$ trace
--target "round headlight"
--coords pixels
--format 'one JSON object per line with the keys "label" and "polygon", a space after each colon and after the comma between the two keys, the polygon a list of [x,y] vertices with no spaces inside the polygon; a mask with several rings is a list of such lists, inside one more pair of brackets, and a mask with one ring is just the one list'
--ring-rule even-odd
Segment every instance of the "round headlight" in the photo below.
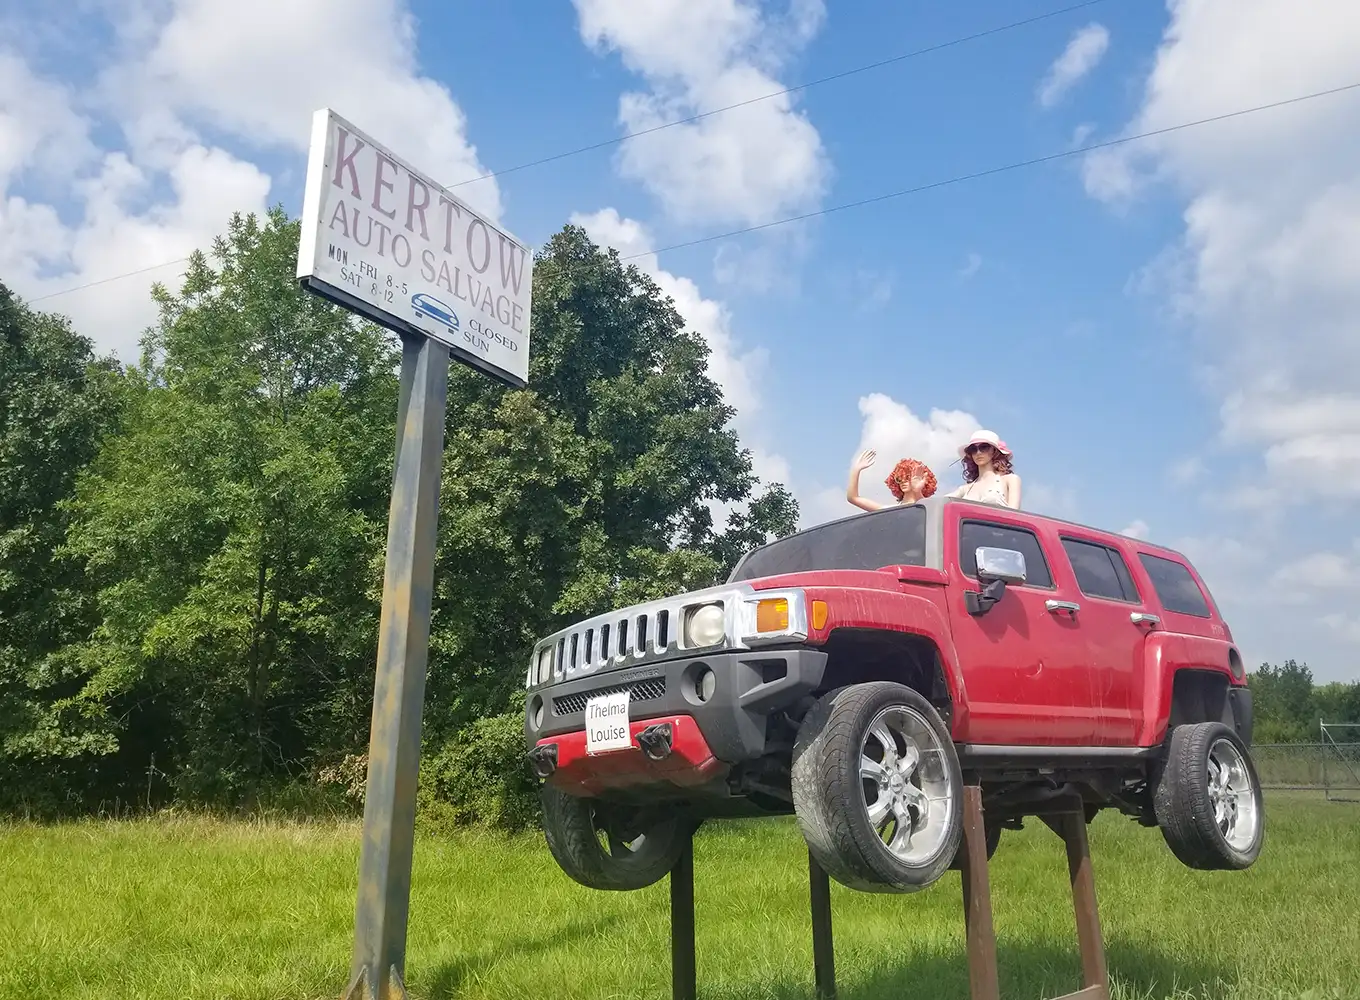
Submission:
{"label": "round headlight", "polygon": [[545,647],[539,654],[537,666],[537,682],[540,684],[546,683],[550,676],[552,663],[552,647]]}
{"label": "round headlight", "polygon": [[686,643],[692,647],[706,647],[720,644],[725,637],[725,624],[723,607],[719,604],[708,604],[692,610],[685,621]]}

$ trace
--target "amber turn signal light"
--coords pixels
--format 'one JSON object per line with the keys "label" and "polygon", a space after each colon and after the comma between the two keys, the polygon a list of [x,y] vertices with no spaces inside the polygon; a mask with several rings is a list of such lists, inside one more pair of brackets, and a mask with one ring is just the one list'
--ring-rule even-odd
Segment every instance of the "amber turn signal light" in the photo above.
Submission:
{"label": "amber turn signal light", "polygon": [[811,622],[813,629],[819,631],[823,629],[826,625],[828,617],[828,606],[824,601],[814,600],[812,604]]}
{"label": "amber turn signal light", "polygon": [[787,630],[789,625],[789,609],[787,599],[783,598],[760,600],[757,605],[756,614],[756,628],[759,633],[777,632]]}

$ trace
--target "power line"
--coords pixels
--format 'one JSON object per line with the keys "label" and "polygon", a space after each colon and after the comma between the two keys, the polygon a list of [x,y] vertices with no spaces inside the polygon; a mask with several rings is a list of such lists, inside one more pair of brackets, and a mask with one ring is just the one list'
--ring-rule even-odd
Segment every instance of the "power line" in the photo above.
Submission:
{"label": "power line", "polygon": [[26,301],[33,303],[100,285],[127,277],[133,276],[188,261],[190,257],[185,257],[142,268],[132,271],[92,281],[65,289],[32,298]]}
{"label": "power line", "polygon": [[491,172],[449,185],[453,188],[508,174],[621,143],[627,140],[698,121],[729,111],[805,90],[824,84],[974,41],[1110,1],[1106,0],[1085,0],[1079,3],[887,58],[841,71],[797,85],[672,121],[627,133],[623,135],[520,164],[503,170]]}
{"label": "power line", "polygon": [[[458,187],[495,177],[502,176],[623,142],[630,139],[701,120],[736,109],[797,92],[995,35],[1003,33],[1079,10],[1110,2],[1110,0],[1084,0],[1078,3],[883,59],[854,67],[787,88],[577,148],[448,185]],[[33,298],[29,301],[34,303],[186,261],[188,257],[86,283]]]}
{"label": "power line", "polygon": [[1272,109],[1295,104],[1360,88],[1360,81],[1322,91],[1101,142],[936,181],[765,223],[620,257],[620,261],[627,260],[708,243],[864,206],[1062,159],[1098,150]]}
{"label": "power line", "polygon": [[[1354,90],[1360,87],[1360,81],[1342,86],[1136,134],[1117,138],[931,182],[814,211],[620,257],[620,260],[629,260],[730,238],[949,186],[1150,138]],[[94,281],[28,300],[36,302],[160,268],[187,261],[187,257]]]}

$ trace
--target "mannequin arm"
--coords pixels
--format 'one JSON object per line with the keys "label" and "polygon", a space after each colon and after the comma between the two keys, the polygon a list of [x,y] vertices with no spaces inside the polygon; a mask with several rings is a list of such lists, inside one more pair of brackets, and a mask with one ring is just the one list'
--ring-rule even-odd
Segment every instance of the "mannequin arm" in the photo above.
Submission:
{"label": "mannequin arm", "polygon": [[1006,477],[1005,487],[1007,504],[1013,509],[1020,509],[1022,489],[1020,477],[1016,474],[1012,473]]}
{"label": "mannequin arm", "polygon": [[853,505],[867,511],[874,511],[883,509],[883,505],[859,495],[859,482],[862,469],[856,465],[851,467],[846,494],[847,500]]}

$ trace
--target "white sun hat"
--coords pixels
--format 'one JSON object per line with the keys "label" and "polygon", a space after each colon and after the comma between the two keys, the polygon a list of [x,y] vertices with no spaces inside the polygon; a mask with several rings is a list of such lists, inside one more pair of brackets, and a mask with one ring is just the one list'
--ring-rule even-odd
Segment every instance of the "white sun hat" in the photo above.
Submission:
{"label": "white sun hat", "polygon": [[967,450],[972,444],[987,443],[1003,454],[1008,456],[1012,453],[995,432],[986,429],[976,431],[969,440],[958,448],[958,457],[963,458]]}

